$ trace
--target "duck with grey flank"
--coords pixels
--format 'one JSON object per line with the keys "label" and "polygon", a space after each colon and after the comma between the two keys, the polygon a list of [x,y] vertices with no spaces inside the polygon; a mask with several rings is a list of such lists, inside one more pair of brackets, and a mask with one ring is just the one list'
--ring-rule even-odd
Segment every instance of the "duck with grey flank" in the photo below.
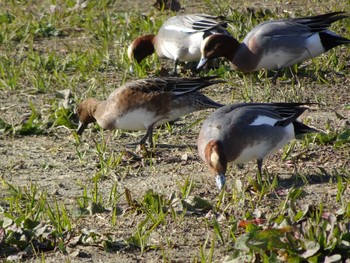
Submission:
{"label": "duck with grey flank", "polygon": [[217,34],[208,37],[202,42],[201,51],[202,56],[197,68],[201,67],[210,59],[220,57],[224,57],[228,59],[233,69],[247,73],[263,69],[270,70],[277,70],[276,78],[281,70],[284,68],[317,56],[337,46],[344,44],[349,44],[350,40],[335,33],[327,29],[333,22],[349,17],[342,12],[334,12],[316,16],[266,21],[253,28],[244,39],[242,43],[229,35]]}
{"label": "duck with grey flank", "polygon": [[309,103],[242,103],[240,104],[228,105],[215,110],[203,123],[197,142],[199,155],[204,162],[208,165],[209,169],[216,177],[216,182],[219,189],[221,189],[225,183],[225,175],[227,168],[229,162],[240,164],[253,160],[257,160],[258,171],[261,175],[263,158],[272,154],[287,144],[296,135],[318,131],[296,120],[307,108],[302,106]]}

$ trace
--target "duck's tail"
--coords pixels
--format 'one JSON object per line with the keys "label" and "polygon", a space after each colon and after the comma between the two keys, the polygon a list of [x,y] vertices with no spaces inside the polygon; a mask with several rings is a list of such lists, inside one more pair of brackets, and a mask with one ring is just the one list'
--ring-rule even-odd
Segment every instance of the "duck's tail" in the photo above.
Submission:
{"label": "duck's tail", "polygon": [[322,44],[326,51],[327,51],[337,46],[344,44],[350,44],[350,40],[346,38],[336,34],[332,32],[327,30],[328,31],[320,32],[319,34],[321,41]]}
{"label": "duck's tail", "polygon": [[302,123],[298,121],[295,121],[293,122],[295,135],[300,135],[308,133],[317,133],[320,131],[318,130],[313,128],[308,126],[308,125]]}

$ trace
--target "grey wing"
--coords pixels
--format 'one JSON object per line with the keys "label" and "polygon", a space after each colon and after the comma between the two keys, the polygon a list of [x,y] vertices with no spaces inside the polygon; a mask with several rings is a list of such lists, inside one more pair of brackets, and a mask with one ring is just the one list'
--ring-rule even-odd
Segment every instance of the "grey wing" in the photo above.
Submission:
{"label": "grey wing", "polygon": [[284,48],[290,53],[299,53],[301,49],[303,49],[305,42],[310,36],[314,34],[307,26],[291,21],[278,20],[276,21],[267,21],[259,25],[252,30],[248,34],[243,41],[248,46],[250,45],[250,41],[254,39],[254,44],[259,46],[255,48],[262,48],[266,50],[272,50]]}
{"label": "grey wing", "polygon": [[305,25],[295,22],[292,20],[276,20],[274,21],[266,21],[260,24],[251,30],[248,34],[245,39],[249,39],[253,36],[265,37],[274,36],[302,35],[309,34],[311,34],[312,33],[309,27]]}
{"label": "grey wing", "polygon": [[190,15],[177,16],[170,19],[163,25],[166,30],[174,30],[179,32],[194,33],[201,32],[205,32],[217,27],[221,27],[223,28],[227,27],[227,22],[221,20],[222,17],[213,16],[204,14],[188,14]]}

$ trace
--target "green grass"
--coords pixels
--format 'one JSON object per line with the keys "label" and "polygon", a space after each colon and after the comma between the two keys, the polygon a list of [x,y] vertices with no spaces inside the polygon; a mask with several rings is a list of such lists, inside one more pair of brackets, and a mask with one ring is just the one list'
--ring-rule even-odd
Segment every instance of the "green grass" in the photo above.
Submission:
{"label": "green grass", "polygon": [[[44,261],[52,259],[52,252],[57,252],[68,261],[82,257],[79,245],[88,248],[98,247],[114,257],[118,253],[127,254],[134,260],[158,258],[166,263],[179,257],[179,261],[208,262],[226,260],[230,262],[324,262],[339,262],[350,257],[350,221],[349,184],[350,134],[348,124],[349,102],[344,103],[344,93],[326,93],[332,86],[341,89],[349,83],[348,47],[337,48],[320,57],[310,60],[305,67],[294,66],[300,81],[291,81],[288,69],[281,77],[280,85],[274,85],[264,71],[247,75],[230,70],[228,64],[222,61],[217,68],[200,75],[216,75],[226,80],[230,91],[222,95],[227,102],[256,101],[315,101],[321,104],[318,110],[332,114],[319,121],[313,111],[304,121],[324,131],[316,135],[309,135],[286,146],[275,162],[267,160],[268,164],[292,163],[296,168],[282,168],[278,170],[293,175],[288,185],[274,169],[264,169],[263,177],[256,177],[256,166],[240,171],[230,166],[228,173],[229,187],[221,192],[207,186],[200,176],[208,172],[197,156],[196,150],[190,147],[181,149],[181,155],[174,149],[156,149],[156,157],[143,157],[121,149],[113,143],[137,139],[139,134],[126,131],[105,132],[96,125],[87,132],[92,140],[84,140],[75,133],[77,122],[74,105],[87,97],[105,98],[113,89],[130,80],[160,74],[163,67],[170,68],[172,63],[158,58],[155,54],[134,67],[133,75],[128,69],[131,65],[126,53],[128,43],[141,34],[154,33],[171,13],[151,11],[145,14],[137,10],[124,12],[125,3],[118,1],[88,1],[86,6],[76,6],[76,0],[56,1],[5,1],[0,12],[0,78],[1,110],[16,117],[0,114],[0,133],[6,141],[42,137],[61,141],[55,152],[70,151],[71,155],[64,159],[65,171],[58,176],[69,175],[71,162],[80,163],[76,172],[80,177],[71,182],[77,188],[74,192],[59,194],[48,192],[45,185],[33,175],[33,181],[18,182],[19,173],[16,160],[6,166],[1,176],[0,199],[0,260],[11,261],[34,259]],[[228,1],[205,0],[201,5],[214,14],[225,15],[233,21],[228,29],[240,40],[256,25],[264,20],[289,17],[289,14],[273,9],[245,9]],[[204,114],[199,119],[186,121],[182,127],[168,124],[154,132],[154,140],[158,142],[197,131]],[[321,188],[326,183],[332,184],[334,191],[317,202],[304,201],[315,180]],[[142,183],[161,174],[175,175],[172,190],[162,188],[156,183],[142,187]],[[345,19],[332,25],[333,30],[350,38],[350,19]],[[54,171],[56,166],[43,158],[37,170],[42,173],[46,170]],[[56,92],[67,89],[72,93],[68,101],[56,96]],[[133,191],[122,187],[128,180],[137,184]],[[295,12],[292,16],[313,14],[310,9]],[[7,95],[17,99],[9,106],[6,101]],[[341,1],[340,6],[350,11],[346,1]],[[24,166],[21,173],[30,173],[29,167]],[[318,12],[327,12],[326,7],[319,7]],[[72,142],[67,150],[63,141]],[[40,150],[48,152],[44,142]],[[42,158],[34,154],[26,159]],[[7,150],[1,150],[5,160]],[[308,8],[316,2],[309,1]],[[61,102],[69,102],[67,108]],[[19,149],[18,159],[23,155]],[[160,169],[163,164],[168,170]],[[322,164],[327,161],[331,167]],[[343,99],[341,105],[336,102]]]}

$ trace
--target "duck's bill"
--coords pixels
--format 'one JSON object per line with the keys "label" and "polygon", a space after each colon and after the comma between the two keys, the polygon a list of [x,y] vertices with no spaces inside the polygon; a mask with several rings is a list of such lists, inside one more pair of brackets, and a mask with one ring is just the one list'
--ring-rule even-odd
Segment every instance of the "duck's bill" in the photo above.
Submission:
{"label": "duck's bill", "polygon": [[216,177],[216,182],[217,186],[219,189],[220,190],[224,187],[226,180],[224,175],[222,174],[218,174]]}
{"label": "duck's bill", "polygon": [[78,128],[76,132],[78,135],[81,135],[87,126],[85,123],[81,122],[79,122],[79,124]]}
{"label": "duck's bill", "polygon": [[202,57],[199,62],[197,66],[197,69],[200,69],[201,68],[207,63],[208,59],[204,57]]}

